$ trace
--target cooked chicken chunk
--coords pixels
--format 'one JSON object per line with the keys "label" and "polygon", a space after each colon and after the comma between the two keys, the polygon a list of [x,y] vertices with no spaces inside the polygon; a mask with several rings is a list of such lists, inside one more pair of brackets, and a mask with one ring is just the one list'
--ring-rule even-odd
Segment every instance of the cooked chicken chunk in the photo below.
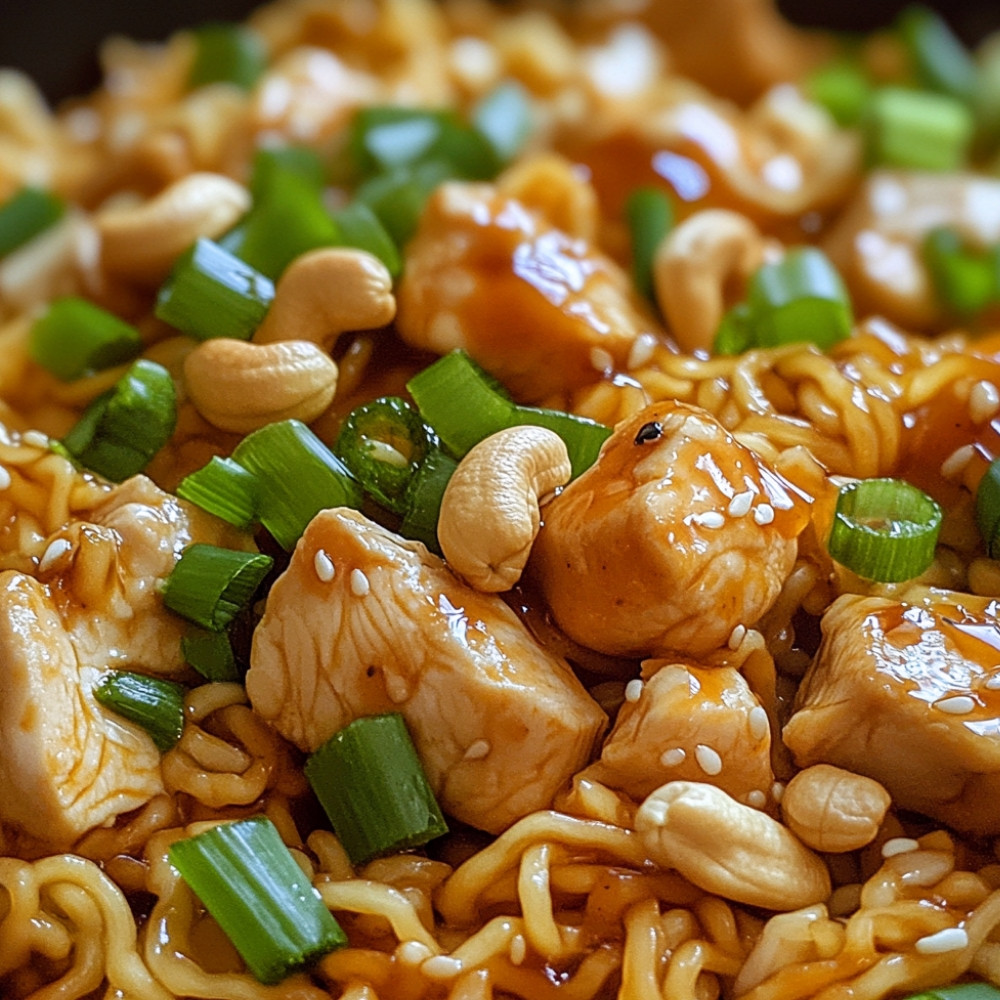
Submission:
{"label": "cooked chicken chunk", "polygon": [[932,591],[908,604],[879,597],[841,596],[822,617],[823,641],[799,691],[794,714],[783,730],[783,737],[800,767],[825,762],[873,778],[885,786],[897,806],[924,813],[961,831],[985,835],[1000,834],[1000,606],[996,600],[942,591]]}
{"label": "cooked chicken chunk", "polygon": [[0,574],[0,733],[0,820],[56,847],[66,849],[83,833],[143,804],[162,790],[159,752],[146,732],[100,707],[91,691],[106,667],[103,662],[83,662],[46,586],[24,574],[8,570]]}
{"label": "cooked chicken chunk", "polygon": [[766,803],[773,781],[770,759],[770,730],[767,714],[738,672],[731,667],[703,667],[688,663],[663,660],[643,663],[644,681],[636,701],[626,700],[603,747],[601,758],[583,773],[640,801],[668,781],[685,780],[712,783],[740,802],[760,807]]}
{"label": "cooked chicken chunk", "polygon": [[808,500],[733,437],[706,411],[684,404],[661,401],[619,423],[595,464],[545,506],[543,525],[533,547],[529,570],[536,576],[557,623],[574,641],[610,655],[659,656],[674,652],[697,657],[725,644],[736,624],[752,624],[770,608],[795,560],[797,536],[809,521]]}
{"label": "cooked chicken chunk", "polygon": [[558,788],[587,762],[607,719],[564,662],[539,646],[500,597],[479,593],[461,582],[420,543],[405,541],[350,509],[331,509],[316,515],[295,550],[288,568],[272,587],[264,616],[255,633],[246,687],[255,710],[303,750],[312,751],[354,718],[389,711],[402,712],[441,807],[457,819],[495,833],[531,811],[548,806]]}
{"label": "cooked chicken chunk", "polygon": [[596,381],[609,369],[623,370],[634,340],[655,328],[636,300],[627,273],[584,240],[567,235],[516,200],[504,196],[490,185],[452,182],[441,186],[426,206],[418,232],[407,247],[405,271],[397,295],[397,327],[404,340],[417,347],[441,354],[460,347],[502,381],[520,401],[532,403]]}

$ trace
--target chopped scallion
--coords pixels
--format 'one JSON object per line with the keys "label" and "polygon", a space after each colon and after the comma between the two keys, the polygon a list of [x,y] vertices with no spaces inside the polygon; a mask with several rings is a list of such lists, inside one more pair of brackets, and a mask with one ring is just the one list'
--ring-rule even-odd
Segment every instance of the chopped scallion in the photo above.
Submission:
{"label": "chopped scallion", "polygon": [[440,546],[437,539],[437,528],[442,498],[447,484],[458,465],[457,461],[438,448],[433,448],[428,453],[408,483],[405,496],[405,506],[399,532],[403,537],[423,542],[430,550],[440,555]]}
{"label": "chopped scallion", "polygon": [[989,252],[975,252],[965,246],[959,234],[954,229],[938,228],[929,233],[923,244],[923,257],[939,297],[952,312],[961,317],[974,316],[1000,296],[996,262]]}
{"label": "chopped scallion", "polygon": [[113,388],[93,401],[76,424],[61,441],[61,447],[73,460],[110,480],[121,481],[142,471],[160,448],[169,440],[176,423],[176,395],[173,381],[168,371],[160,365],[141,358],[134,363]]}
{"label": "chopped scallion", "polygon": [[398,277],[402,270],[402,260],[399,250],[388,231],[371,207],[359,200],[354,200],[341,208],[333,211],[332,215],[339,232],[342,245],[358,248],[367,251],[382,261],[393,278]]}
{"label": "chopped scallion", "polygon": [[381,222],[398,247],[402,247],[416,231],[422,211],[430,195],[437,187],[451,176],[448,165],[441,161],[431,161],[412,168],[403,167],[372,177],[360,185],[356,192],[357,199],[370,207]]}
{"label": "chopped scallion", "polygon": [[813,101],[825,108],[839,125],[846,127],[856,125],[863,117],[867,103],[872,93],[872,88],[863,70],[855,61],[840,59],[831,62],[814,71],[805,81],[805,93]]}
{"label": "chopped scallion", "polygon": [[307,759],[305,773],[352,863],[358,865],[380,855],[419,846],[449,831],[431,790],[402,716],[396,712],[356,719],[334,735]]}
{"label": "chopped scallion", "polygon": [[249,185],[254,204],[265,200],[284,184],[289,175],[318,191],[322,190],[325,179],[325,167],[322,159],[317,152],[307,147],[297,146],[282,146],[260,149],[254,154]]}
{"label": "chopped scallion", "polygon": [[486,94],[473,109],[471,117],[473,126],[486,138],[501,163],[509,162],[520,152],[532,129],[532,109],[529,95],[523,86],[515,81],[505,81]]}
{"label": "chopped scallion", "polygon": [[712,349],[713,353],[719,355],[734,355],[741,354],[756,345],[750,308],[744,301],[732,307],[724,316],[716,332]]}
{"label": "chopped scallion", "polygon": [[897,19],[897,28],[912,61],[917,79],[923,87],[969,103],[975,99],[978,84],[976,64],[971,54],[941,15],[927,6],[918,4],[907,7]]}
{"label": "chopped scallion", "polygon": [[212,23],[201,26],[194,31],[195,53],[188,80],[189,87],[195,88],[212,83],[230,83],[247,90],[252,88],[267,66],[267,51],[262,37],[248,26],[228,23]]}
{"label": "chopped scallion", "polygon": [[878,478],[855,482],[841,488],[828,544],[830,556],[862,578],[882,582],[900,582],[915,578],[925,571],[933,560],[942,519],[942,510],[934,500],[917,488],[901,480]]}
{"label": "chopped scallion", "polygon": [[169,859],[233,943],[254,976],[264,984],[274,984],[348,942],[347,938],[281,839],[276,827],[267,817],[260,815],[246,819],[223,823],[189,838],[175,841],[169,848]]}
{"label": "chopped scallion", "polygon": [[964,982],[933,988],[919,994],[910,996],[905,1000],[1000,1000],[1000,988],[990,983],[984,982]]}
{"label": "chopped scallion", "polygon": [[360,508],[364,497],[361,487],[342,462],[305,424],[294,419],[269,424],[244,438],[233,451],[232,458],[256,477],[259,491],[259,521],[285,550],[292,549],[312,518],[322,509],[341,506]]}
{"label": "chopped scallion", "polygon": [[209,681],[220,682],[238,682],[241,678],[241,672],[237,664],[228,632],[199,629],[182,638],[181,647],[185,662]]}
{"label": "chopped scallion", "polygon": [[0,206],[0,259],[15,250],[56,223],[65,212],[65,204],[61,198],[52,192],[35,186],[24,186],[19,189]]}
{"label": "chopped scallion", "polygon": [[142,341],[138,329],[82,297],[68,296],[54,301],[32,326],[29,345],[32,358],[41,366],[63,381],[70,381],[132,359],[142,350]]}
{"label": "chopped scallion", "polygon": [[274,286],[270,279],[218,244],[205,238],[201,238],[177,260],[170,276],[159,292],[155,308],[156,316],[177,329],[198,339],[221,337],[249,339],[265,315],[274,296]]}
{"label": "chopped scallion", "polygon": [[178,485],[176,491],[178,496],[235,526],[244,529],[250,529],[257,521],[258,496],[257,481],[252,474],[232,459],[213,456],[207,464],[186,476]]}
{"label": "chopped scallion", "polygon": [[645,186],[634,189],[627,199],[625,209],[631,237],[632,271],[635,283],[640,292],[651,301],[655,301],[653,277],[653,263],[658,247],[673,225],[674,211],[669,196],[660,188]]}
{"label": "chopped scallion", "polygon": [[273,564],[273,559],[266,554],[237,551],[202,543],[194,543],[185,548],[162,589],[165,606],[201,627],[214,631],[223,631],[241,611],[248,606],[255,592]]}
{"label": "chopped scallion", "polygon": [[180,739],[184,723],[184,687],[177,683],[160,678],[123,670],[111,670],[105,674],[94,688],[94,696],[100,704],[143,728],[150,736],[157,748],[162,752],[170,750]]}
{"label": "chopped scallion", "polygon": [[977,488],[975,500],[975,512],[977,524],[989,558],[1000,558],[1000,503],[1000,459],[993,459],[980,481]]}

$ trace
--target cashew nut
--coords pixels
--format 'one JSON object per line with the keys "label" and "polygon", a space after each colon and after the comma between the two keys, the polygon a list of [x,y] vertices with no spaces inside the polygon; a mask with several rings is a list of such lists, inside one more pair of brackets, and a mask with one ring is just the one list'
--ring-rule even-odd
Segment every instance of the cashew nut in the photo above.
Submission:
{"label": "cashew nut", "polygon": [[826,864],[787,829],[765,813],[738,802],[716,786],[703,783],[675,781],[662,786],[645,799],[636,815],[635,828],[653,862],[677,870],[695,885],[724,898],[777,911],[789,911],[824,901],[832,890]]}
{"label": "cashew nut", "polygon": [[817,764],[797,773],[788,784],[781,800],[782,817],[787,826],[808,846],[823,852],[844,852],[858,849],[872,842],[876,836],[891,802],[888,792],[876,780],[825,764]]}
{"label": "cashew nut", "polygon": [[670,232],[661,242],[654,257],[653,272],[656,299],[668,322],[678,346],[685,352],[711,348],[718,327],[735,292],[742,292],[742,287],[764,260],[764,239],[754,223],[741,214],[723,209],[709,209],[694,214]]}
{"label": "cashew nut", "polygon": [[116,274],[142,281],[157,282],[165,277],[176,258],[200,237],[215,238],[230,228],[250,207],[251,197],[246,188],[224,175],[198,171],[180,179],[149,200],[136,205],[122,205],[106,208],[95,218],[101,239],[103,266]]}
{"label": "cashew nut", "polygon": [[184,360],[184,375],[188,395],[201,415],[210,423],[223,430],[246,433],[273,422],[291,418],[311,422],[326,409],[335,394],[338,372],[337,365],[319,346],[306,341],[287,341],[264,345],[228,338],[214,338],[200,343]]}
{"label": "cashew nut", "polygon": [[290,340],[309,340],[329,350],[341,334],[348,331],[377,329],[390,323],[395,316],[396,306],[391,275],[383,263],[373,255],[362,250],[347,248],[321,248],[302,255],[292,262],[278,281],[274,298],[266,316],[252,338],[259,344]]}
{"label": "cashew nut", "polygon": [[495,433],[472,448],[459,464],[443,494],[437,532],[442,552],[451,568],[479,591],[497,592],[509,589],[519,579],[540,526],[540,499],[570,480],[571,467],[565,444],[557,434],[539,426],[515,426]]}

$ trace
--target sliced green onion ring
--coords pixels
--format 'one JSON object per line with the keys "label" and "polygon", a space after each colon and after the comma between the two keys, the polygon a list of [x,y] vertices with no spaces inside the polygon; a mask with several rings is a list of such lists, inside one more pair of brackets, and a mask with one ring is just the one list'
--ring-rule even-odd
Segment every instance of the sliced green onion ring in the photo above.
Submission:
{"label": "sliced green onion ring", "polygon": [[437,528],[442,498],[446,487],[459,462],[438,448],[432,448],[408,483],[404,499],[405,504],[399,532],[403,537],[423,542],[429,550],[440,555],[441,551],[437,538]]}
{"label": "sliced green onion ring", "polygon": [[473,126],[487,139],[501,163],[510,162],[522,148],[533,127],[531,100],[527,90],[517,81],[509,80],[501,83],[484,96],[473,109],[471,116]]}
{"label": "sliced green onion ring", "polygon": [[65,212],[65,204],[59,196],[45,189],[29,185],[20,188],[0,206],[0,259],[17,249],[56,223]]}
{"label": "sliced green onion ring", "polygon": [[922,86],[969,103],[975,99],[978,86],[978,73],[976,63],[968,50],[941,15],[923,4],[915,4],[906,8],[897,19],[897,27],[910,56],[918,79]]}
{"label": "sliced green onion ring", "polygon": [[942,520],[942,510],[934,500],[917,488],[901,480],[888,478],[875,478],[852,483],[841,487],[827,548],[831,557],[862,578],[884,583],[901,582],[917,577],[932,564]]}
{"label": "sliced green onion ring", "polygon": [[254,475],[230,458],[213,456],[207,464],[187,475],[178,485],[176,491],[178,496],[237,527],[246,530],[251,528],[257,521],[257,512],[259,505],[259,488]]}
{"label": "sliced green onion ring", "polygon": [[241,673],[235,658],[231,641],[227,632],[197,629],[182,638],[181,647],[185,662],[209,681],[224,682],[237,682],[241,680]]}
{"label": "sliced green onion ring", "polygon": [[631,235],[632,270],[635,283],[640,292],[651,301],[655,301],[653,278],[653,263],[658,247],[673,225],[674,219],[673,205],[668,195],[662,189],[650,186],[643,186],[633,190],[627,199],[625,209]]}
{"label": "sliced green onion ring", "polygon": [[1000,558],[1000,495],[1000,459],[994,459],[989,466],[978,484],[975,500],[975,517],[989,558]]}
{"label": "sliced green onion ring", "polygon": [[963,982],[934,988],[906,998],[904,1000],[1000,1000],[1000,988],[990,983],[984,982]]}
{"label": "sliced green onion ring", "polygon": [[230,23],[209,23],[194,30],[195,53],[188,80],[189,87],[195,88],[214,83],[229,83],[246,90],[251,89],[267,66],[267,51],[262,37],[248,26]]}
{"label": "sliced green onion ring", "polygon": [[143,728],[161,752],[169,751],[180,739],[184,723],[184,702],[185,688],[180,684],[161,678],[123,670],[111,670],[104,675],[94,689],[94,696],[100,704]]}

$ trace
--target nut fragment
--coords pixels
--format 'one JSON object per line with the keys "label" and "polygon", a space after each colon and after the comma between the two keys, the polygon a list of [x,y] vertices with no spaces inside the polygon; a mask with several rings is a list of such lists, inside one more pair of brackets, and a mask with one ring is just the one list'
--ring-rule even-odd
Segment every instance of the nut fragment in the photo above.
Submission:
{"label": "nut fragment", "polygon": [[204,418],[218,428],[239,433],[246,433],[276,421],[295,418],[308,423],[321,414],[331,402],[336,389],[338,370],[334,361],[318,346],[306,341],[283,341],[279,343],[260,345],[229,338],[214,338],[201,343],[184,360],[185,383],[191,400]]}
{"label": "nut fragment", "polygon": [[395,316],[396,306],[390,273],[383,263],[373,255],[361,250],[344,248],[322,248],[302,255],[292,262],[278,281],[274,298],[264,320],[253,336],[257,344],[291,340],[311,341],[329,350],[343,332],[376,329],[390,323]]}
{"label": "nut fragment", "polygon": [[196,172],[180,179],[149,200],[136,205],[118,206],[104,210],[96,218],[101,240],[102,265],[115,274],[142,281],[157,282],[166,276],[176,257],[200,237],[215,238],[231,227],[250,207],[250,195],[246,188],[226,176],[207,172]]}
{"label": "nut fragment", "polygon": [[777,821],[757,809],[742,805],[714,785],[676,780],[663,786],[646,798],[636,815],[635,828],[654,863],[675,869],[700,888],[731,900],[778,911],[790,911],[826,900],[832,888],[826,864]]}
{"label": "nut fragment", "polygon": [[520,577],[540,525],[539,499],[570,480],[571,468],[565,444],[559,436],[546,428],[520,425],[497,432],[473,447],[459,464],[444,492],[438,524],[438,539],[445,558],[452,569],[481,591],[497,592],[509,589]]}
{"label": "nut fragment", "polygon": [[870,778],[828,764],[816,764],[797,773],[787,785],[781,802],[782,816],[787,826],[807,845],[822,852],[844,852],[858,849],[872,842],[876,836],[891,802],[889,794],[881,784]]}
{"label": "nut fragment", "polygon": [[764,259],[764,239],[753,222],[739,213],[722,209],[709,209],[694,214],[669,233],[660,244],[655,255],[653,269],[656,298],[670,325],[675,340],[684,352],[711,348],[716,331],[734,292],[738,292]]}

